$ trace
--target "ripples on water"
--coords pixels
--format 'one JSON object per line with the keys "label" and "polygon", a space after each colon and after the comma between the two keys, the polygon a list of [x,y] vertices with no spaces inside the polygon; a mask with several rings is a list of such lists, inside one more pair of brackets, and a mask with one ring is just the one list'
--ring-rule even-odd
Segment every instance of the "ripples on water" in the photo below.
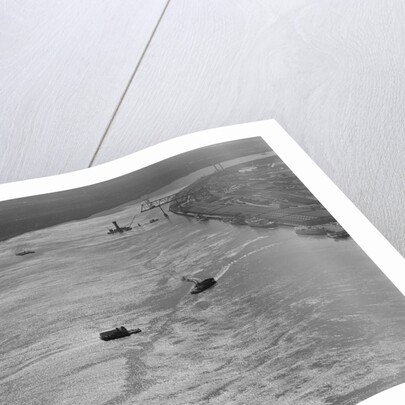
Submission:
{"label": "ripples on water", "polygon": [[[336,242],[327,238],[298,236],[290,229],[283,228],[271,230],[238,227],[213,221],[203,223],[173,215],[154,224],[146,224],[152,215],[140,219],[147,225],[122,235],[107,236],[105,227],[111,217],[97,217],[30,233],[0,244],[0,311],[2,320],[0,370],[0,394],[6,404],[247,404],[353,404],[395,384],[405,381],[404,353],[405,349],[404,299],[351,240]],[[103,342],[98,339],[98,332],[120,325],[142,328],[143,333],[116,341]],[[181,281],[181,276],[186,274],[201,278],[216,277],[218,284],[199,295],[189,295],[190,284]],[[14,246],[34,243],[37,254],[21,257],[14,256]],[[134,211],[134,206],[122,210],[113,218],[124,224]]]}

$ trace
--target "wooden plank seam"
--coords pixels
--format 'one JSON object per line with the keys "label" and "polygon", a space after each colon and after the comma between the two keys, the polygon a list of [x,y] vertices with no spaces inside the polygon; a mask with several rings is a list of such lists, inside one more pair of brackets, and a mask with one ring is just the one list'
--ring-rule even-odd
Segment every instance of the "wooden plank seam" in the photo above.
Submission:
{"label": "wooden plank seam", "polygon": [[167,1],[157,22],[153,30],[149,39],[146,44],[144,49],[124,90],[117,104],[102,136],[94,154],[90,161],[88,167],[92,166],[95,160],[108,133],[115,118],[130,87],[137,72],[150,45],[157,30],[170,3],[171,0],[167,0]]}

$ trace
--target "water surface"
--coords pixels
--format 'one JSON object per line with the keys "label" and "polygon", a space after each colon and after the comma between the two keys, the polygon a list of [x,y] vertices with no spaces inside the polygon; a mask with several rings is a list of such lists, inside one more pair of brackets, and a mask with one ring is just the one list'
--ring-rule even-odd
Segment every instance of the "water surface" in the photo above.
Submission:
{"label": "water surface", "polygon": [[[336,241],[323,237],[298,236],[289,228],[256,229],[217,222],[199,223],[192,219],[171,214],[168,222],[157,210],[136,219],[144,225],[122,235],[106,235],[106,227],[113,218],[124,224],[139,209],[128,205],[116,213],[61,225],[26,234],[0,244],[0,312],[2,321],[0,355],[0,395],[7,404],[264,404],[353,404],[395,384],[405,381],[404,353],[405,349],[404,299],[352,240]],[[105,342],[98,339],[98,332],[122,325],[141,328],[143,333],[120,340]],[[189,295],[192,284],[180,281],[182,275],[219,278],[217,286],[197,295]],[[35,246],[37,254],[20,257],[14,255],[15,245]],[[147,223],[153,216],[161,220],[153,224]]]}

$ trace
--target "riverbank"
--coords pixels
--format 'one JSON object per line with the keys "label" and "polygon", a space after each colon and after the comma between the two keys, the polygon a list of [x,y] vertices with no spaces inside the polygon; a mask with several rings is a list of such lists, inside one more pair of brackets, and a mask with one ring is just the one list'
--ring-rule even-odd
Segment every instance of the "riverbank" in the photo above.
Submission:
{"label": "riverbank", "polygon": [[215,219],[239,224],[260,223],[264,225],[272,223],[291,227],[324,225],[336,222],[330,214],[298,179],[284,163],[275,156],[249,165],[242,165],[219,171],[198,180],[179,192],[178,197],[170,205],[170,211],[179,215],[193,216],[202,219]]}

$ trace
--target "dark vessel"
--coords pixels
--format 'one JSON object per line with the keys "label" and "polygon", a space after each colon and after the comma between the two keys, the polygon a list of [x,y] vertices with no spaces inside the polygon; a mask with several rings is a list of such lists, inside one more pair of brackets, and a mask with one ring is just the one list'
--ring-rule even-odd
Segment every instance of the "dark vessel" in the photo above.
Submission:
{"label": "dark vessel", "polygon": [[159,221],[159,219],[157,218],[152,218],[152,220],[151,218],[149,222],[152,223]]}
{"label": "dark vessel", "polygon": [[119,226],[116,221],[114,221],[112,222],[115,227],[114,229],[109,229],[107,233],[111,235],[112,234],[121,233],[126,232],[132,230],[132,228],[128,226],[122,227]]}
{"label": "dark vessel", "polygon": [[327,236],[336,240],[339,239],[345,239],[351,236],[344,230],[341,231],[333,232],[327,232]]}
{"label": "dark vessel", "polygon": [[215,284],[216,284],[216,280],[213,278],[209,278],[197,283],[196,283],[190,293],[192,294],[196,294],[201,292],[211,287]]}
{"label": "dark vessel", "polygon": [[36,252],[32,250],[23,250],[23,251],[16,253],[16,255],[21,256],[23,256],[29,254],[33,254]]}
{"label": "dark vessel", "polygon": [[185,276],[183,276],[181,280],[186,281],[193,282],[195,285],[190,292],[192,294],[196,294],[201,292],[213,286],[216,282],[215,278],[208,278],[204,280],[201,280],[197,278]]}
{"label": "dark vessel", "polygon": [[121,338],[129,336],[132,334],[140,333],[141,329],[138,328],[136,329],[127,330],[125,327],[121,326],[120,328],[116,328],[108,331],[102,332],[100,334],[100,339],[106,341]]}

